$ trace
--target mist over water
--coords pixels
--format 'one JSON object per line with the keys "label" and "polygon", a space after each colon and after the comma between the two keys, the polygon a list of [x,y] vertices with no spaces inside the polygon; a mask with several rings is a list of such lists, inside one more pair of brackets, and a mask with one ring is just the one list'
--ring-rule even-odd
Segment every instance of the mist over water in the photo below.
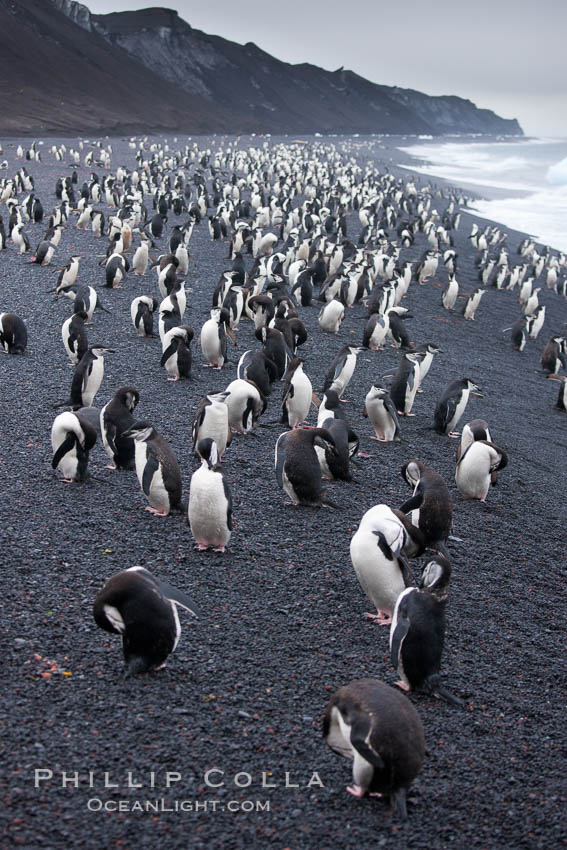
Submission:
{"label": "mist over water", "polygon": [[485,195],[486,199],[473,201],[471,206],[480,216],[526,233],[556,250],[567,251],[567,139],[539,138],[497,142],[445,142],[404,147],[399,149],[420,161],[408,166],[422,174],[445,179],[456,185],[473,188],[478,195]]}

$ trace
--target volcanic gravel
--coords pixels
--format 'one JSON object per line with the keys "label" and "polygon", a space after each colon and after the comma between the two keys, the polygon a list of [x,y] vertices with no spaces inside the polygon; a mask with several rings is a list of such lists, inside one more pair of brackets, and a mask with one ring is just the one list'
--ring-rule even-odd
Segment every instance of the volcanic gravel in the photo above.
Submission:
{"label": "volcanic gravel", "polygon": [[[402,444],[377,444],[361,408],[370,385],[397,367],[401,351],[363,352],[346,393],[346,413],[370,459],[358,459],[353,483],[332,482],[327,491],[340,510],[288,507],[274,477],[273,453],[280,426],[281,383],[276,384],[260,426],[249,437],[235,436],[223,462],[234,500],[234,532],[227,554],[195,552],[186,516],[150,517],[134,472],[111,472],[100,441],[90,454],[89,471],[97,478],[81,485],[61,483],[52,473],[50,435],[55,403],[67,399],[72,375],[59,333],[73,302],[47,294],[56,284],[56,268],[77,252],[82,256],[78,284],[94,284],[110,313],[95,312],[88,338],[117,350],[105,359],[105,377],[94,404],[100,409],[121,385],[134,385],[141,393],[136,415],[153,423],[179,457],[186,501],[195,461],[191,449],[191,422],[200,397],[233,381],[241,352],[258,346],[250,321],[243,320],[222,372],[203,368],[200,347],[193,342],[193,380],[171,384],[160,365],[160,341],[138,338],[130,320],[130,301],[139,294],[158,295],[155,270],[139,278],[130,273],[122,289],[107,290],[99,262],[107,243],[77,229],[71,217],[51,267],[29,266],[10,243],[0,254],[0,310],[16,312],[28,324],[29,340],[26,356],[0,356],[0,447],[4,649],[2,730],[5,803],[2,813],[2,845],[30,848],[243,848],[557,848],[564,840],[564,657],[560,643],[563,620],[567,415],[553,409],[559,386],[536,372],[544,345],[567,321],[567,302],[538,281],[548,316],[539,338],[519,354],[502,331],[519,316],[518,292],[487,290],[473,323],[442,309],[443,265],[433,283],[411,285],[405,302],[414,317],[406,322],[413,343],[436,342],[441,348],[414,406],[415,418],[402,420]],[[399,507],[411,493],[399,470],[410,457],[423,461],[445,477],[454,499],[454,530],[449,546],[453,567],[443,668],[443,682],[466,703],[463,710],[423,694],[411,695],[425,727],[427,753],[422,772],[410,789],[407,826],[396,822],[383,800],[355,800],[344,791],[351,778],[351,764],[328,750],[321,738],[321,716],[333,691],[355,678],[374,677],[393,685],[397,677],[389,661],[388,632],[364,619],[368,606],[349,559],[349,542],[364,512],[377,502]],[[110,575],[138,564],[193,596],[204,613],[198,622],[181,611],[182,638],[164,670],[124,681],[120,639],[97,629],[92,616],[93,599]],[[510,462],[484,504],[462,500],[454,484],[456,442],[430,431],[435,404],[448,382],[467,375],[482,387],[484,399],[471,398],[460,426],[478,416],[488,421],[494,441],[507,450]],[[213,288],[229,263],[227,243],[211,242],[205,220],[192,235],[187,321],[197,333],[208,316]],[[318,307],[299,308],[310,337],[300,353],[317,392],[332,358],[345,342],[361,342],[366,309],[361,305],[348,310],[338,336],[323,333],[317,323]],[[45,141],[41,164],[15,160],[16,142],[3,143],[10,176],[25,163],[47,213],[55,204],[55,178],[71,173],[73,166],[56,162]],[[375,140],[315,140],[392,169],[402,156]],[[474,217],[464,212],[456,238],[461,293],[479,286],[469,234]],[[163,799],[166,809],[199,801],[200,811],[107,811],[94,809]],[[126,139],[112,139],[112,167],[136,165]],[[417,259],[428,245],[421,233],[399,259]],[[508,232],[512,264],[522,234]],[[26,226],[35,247],[46,224]],[[174,216],[170,214],[167,231],[153,254],[164,253]],[[348,236],[356,242],[361,226],[352,213]],[[228,143],[220,138],[197,140],[200,149]],[[34,786],[35,770],[52,771],[53,777]],[[269,802],[269,811],[234,811],[245,800],[244,809]],[[79,188],[94,170],[79,166]],[[433,204],[441,214],[449,201],[438,195]],[[165,771],[182,775],[168,790]],[[195,141],[169,140],[171,151]],[[79,782],[63,788],[62,771]],[[269,140],[240,139],[240,148]],[[316,771],[322,784],[307,785]]]}

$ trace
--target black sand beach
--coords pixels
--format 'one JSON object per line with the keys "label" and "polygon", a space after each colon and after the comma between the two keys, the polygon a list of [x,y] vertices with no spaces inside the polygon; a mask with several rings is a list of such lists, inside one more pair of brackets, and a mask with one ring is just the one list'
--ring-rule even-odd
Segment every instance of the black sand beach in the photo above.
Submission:
{"label": "black sand beach", "polygon": [[[185,516],[150,517],[134,472],[109,472],[100,442],[91,453],[89,468],[97,480],[80,485],[63,484],[52,476],[50,436],[54,404],[67,396],[72,374],[61,341],[61,324],[71,313],[71,302],[46,294],[57,283],[55,269],[76,252],[82,255],[79,282],[95,285],[109,314],[96,311],[88,338],[113,348],[95,404],[99,409],[121,385],[136,385],[141,396],[137,412],[167,438],[180,460],[186,500],[195,463],[191,451],[191,424],[200,397],[233,381],[239,354],[257,346],[250,321],[241,322],[231,360],[220,373],[202,367],[201,349],[193,343],[194,380],[173,385],[159,365],[160,342],[137,338],[128,311],[135,295],[158,295],[155,271],[128,277],[122,289],[106,290],[98,261],[107,243],[77,229],[70,219],[51,268],[29,266],[12,245],[0,253],[0,311],[16,312],[28,325],[29,341],[25,357],[0,356],[0,449],[4,635],[2,732],[5,797],[0,835],[4,847],[45,848],[365,848],[558,848],[566,838],[564,737],[565,669],[563,648],[567,415],[553,409],[559,386],[536,372],[545,342],[565,327],[567,301],[538,282],[548,315],[539,338],[519,354],[502,331],[519,316],[518,292],[486,291],[473,323],[441,308],[441,293],[448,276],[442,265],[433,283],[411,285],[405,302],[414,317],[406,323],[413,343],[436,342],[441,348],[414,406],[415,418],[402,421],[402,444],[378,445],[361,411],[368,388],[399,363],[400,350],[361,353],[347,396],[346,413],[370,458],[358,460],[353,484],[334,482],[328,489],[339,510],[286,507],[272,468],[282,387],[277,383],[260,426],[248,437],[235,436],[223,465],[234,496],[234,532],[227,554],[196,553]],[[389,660],[388,631],[364,620],[368,606],[349,559],[349,543],[363,513],[377,502],[399,507],[411,494],[399,470],[412,457],[430,465],[446,479],[454,500],[454,536],[449,545],[453,566],[443,671],[445,684],[467,704],[463,710],[422,694],[411,695],[425,727],[427,754],[423,770],[409,793],[408,825],[395,822],[383,801],[354,799],[344,791],[351,778],[350,764],[324,747],[320,718],[333,691],[355,678],[375,677],[392,685],[397,678]],[[183,614],[180,644],[164,670],[123,681],[120,640],[97,629],[92,617],[93,599],[111,574],[138,564],[194,596],[204,614],[198,622]],[[463,501],[454,484],[456,442],[430,431],[435,403],[448,383],[465,375],[481,385],[484,399],[471,398],[461,424],[479,416],[489,422],[494,441],[508,450],[509,463],[485,504]],[[229,264],[227,243],[211,243],[205,220],[192,235],[187,320],[197,333],[208,315],[213,287]],[[320,332],[317,307],[299,309],[310,335],[300,354],[317,392],[333,356],[348,341],[361,342],[366,309],[348,309],[338,337]],[[42,147],[42,164],[15,160],[16,141],[3,142],[9,176],[25,163],[47,212],[55,205],[55,179],[73,170],[50,155],[51,138]],[[480,286],[469,236],[475,217],[464,211],[455,239],[462,292]],[[386,139],[374,144],[362,138],[348,141],[349,154],[392,169],[403,159]],[[127,140],[113,139],[112,169],[136,166]],[[421,233],[412,248],[402,250],[400,260],[417,260],[428,245]],[[511,263],[521,262],[516,250],[523,234],[507,231]],[[361,227],[356,214],[349,215],[349,238],[356,242]],[[35,246],[45,225],[27,225]],[[157,805],[160,811],[135,811],[135,801]],[[343,138],[309,140],[342,148]],[[280,139],[241,139],[240,147]],[[77,166],[80,186],[93,169]],[[195,139],[203,149],[226,139]],[[448,199],[436,196],[434,205],[442,215]],[[179,137],[170,150],[184,147],[187,138]]]}

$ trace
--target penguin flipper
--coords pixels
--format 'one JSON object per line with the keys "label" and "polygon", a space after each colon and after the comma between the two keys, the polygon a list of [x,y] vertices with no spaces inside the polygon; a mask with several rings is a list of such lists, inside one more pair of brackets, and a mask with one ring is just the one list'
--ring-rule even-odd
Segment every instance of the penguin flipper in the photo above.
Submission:
{"label": "penguin flipper", "polygon": [[232,517],[233,507],[232,496],[231,491],[223,475],[222,482],[223,480],[223,488],[226,500],[227,500],[227,527],[231,533],[233,528],[232,521]]}
{"label": "penguin flipper", "polygon": [[146,461],[142,478],[142,488],[145,495],[149,498],[151,484],[153,478],[159,467],[159,461],[157,456],[150,446],[148,446]]}
{"label": "penguin flipper", "polygon": [[55,452],[51,464],[53,469],[57,468],[60,462],[66,453],[72,449],[75,444],[76,436],[72,433],[68,433],[65,439]]}
{"label": "penguin flipper", "polygon": [[407,561],[405,557],[402,553],[399,553],[397,557],[398,562],[402,575],[404,582],[406,588],[415,586],[415,581],[410,569]]}
{"label": "penguin flipper", "polygon": [[170,343],[166,350],[164,351],[160,360],[160,366],[164,367],[167,361],[175,352],[177,347],[175,343]]}
{"label": "penguin flipper", "polygon": [[108,423],[106,431],[106,440],[114,458],[116,458],[118,453],[115,442],[115,439],[117,435],[117,429],[115,425]]}
{"label": "penguin flipper", "polygon": [[393,668],[398,670],[399,658],[403,642],[409,631],[410,626],[410,622],[408,618],[400,615],[398,610],[398,616],[395,628],[391,640],[390,655]]}
{"label": "penguin flipper", "polygon": [[399,509],[402,513],[407,514],[412,511],[419,508],[423,502],[424,496],[423,490],[421,488],[421,481],[415,492]]}
{"label": "penguin flipper", "polygon": [[395,426],[394,441],[399,441],[401,438],[401,431],[397,414],[396,408],[388,394],[384,400],[384,406],[389,413],[393,420]]}
{"label": "penguin flipper", "polygon": [[381,771],[385,769],[385,764],[380,754],[374,750],[369,742],[372,729],[372,723],[370,718],[365,714],[361,713],[356,715],[351,726],[351,732],[350,739],[352,745],[361,756],[368,762],[376,768]]}
{"label": "penguin flipper", "polygon": [[160,579],[153,577],[154,580],[162,594],[173,603],[185,609],[195,616],[199,618],[201,615],[200,609],[192,599],[183,592],[165,582]]}

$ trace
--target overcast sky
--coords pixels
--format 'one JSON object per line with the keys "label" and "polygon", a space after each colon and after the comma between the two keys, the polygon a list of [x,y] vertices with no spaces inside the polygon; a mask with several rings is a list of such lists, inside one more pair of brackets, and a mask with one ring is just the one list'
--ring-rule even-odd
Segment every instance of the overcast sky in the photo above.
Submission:
{"label": "overcast sky", "polygon": [[[192,27],[241,43],[252,41],[277,58],[292,63],[309,62],[333,71],[341,65],[374,82],[416,89],[431,95],[454,94],[471,100],[479,107],[491,109],[506,118],[517,117],[526,134],[567,136],[567,0],[416,0],[382,3],[377,0],[254,0],[214,0],[208,3],[189,0],[169,0],[163,5],[175,9]],[[137,9],[158,4],[136,0],[87,0],[86,4],[94,14]]]}

